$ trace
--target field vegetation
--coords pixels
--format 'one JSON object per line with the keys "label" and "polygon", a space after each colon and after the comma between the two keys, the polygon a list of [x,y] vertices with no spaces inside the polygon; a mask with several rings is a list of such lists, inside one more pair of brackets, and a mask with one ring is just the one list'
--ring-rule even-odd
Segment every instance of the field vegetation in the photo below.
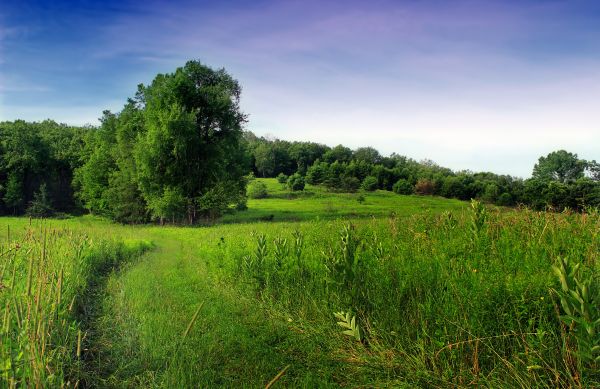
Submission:
{"label": "field vegetation", "polygon": [[[385,192],[365,192],[361,203],[352,195],[323,193],[309,187],[303,195],[289,197],[277,180],[264,180],[270,196],[248,202],[249,209],[231,216],[227,222],[201,228],[145,226],[123,227],[92,217],[52,220],[2,219],[4,229],[2,279],[2,378],[10,386],[29,385],[59,386],[63,383],[106,387],[264,386],[285,369],[274,385],[314,387],[363,386],[388,387],[446,387],[478,385],[488,387],[592,387],[598,384],[599,305],[598,268],[600,216],[596,213],[554,213],[501,209],[431,197],[389,195]],[[329,215],[322,201],[331,201],[339,211]],[[272,221],[261,220],[263,215],[273,213]]]}

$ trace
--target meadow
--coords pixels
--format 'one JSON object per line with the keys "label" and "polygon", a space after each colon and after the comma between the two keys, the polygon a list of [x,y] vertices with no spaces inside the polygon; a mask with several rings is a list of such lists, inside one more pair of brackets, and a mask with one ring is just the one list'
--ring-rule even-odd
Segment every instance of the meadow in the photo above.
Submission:
{"label": "meadow", "polygon": [[248,201],[248,209],[202,227],[123,226],[89,216],[59,220],[0,218],[0,319],[0,379],[3,387],[263,387],[595,387],[599,386],[600,296],[598,285],[600,245],[600,216],[597,211],[552,213],[496,207],[426,196],[403,196],[384,191],[336,195],[308,185],[304,194],[289,194],[273,179],[266,180],[270,197]]}

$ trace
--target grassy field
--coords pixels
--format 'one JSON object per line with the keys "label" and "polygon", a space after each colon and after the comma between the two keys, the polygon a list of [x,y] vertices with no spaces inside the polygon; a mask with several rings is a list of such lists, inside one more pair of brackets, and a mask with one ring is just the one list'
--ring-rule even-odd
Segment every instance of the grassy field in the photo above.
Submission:
{"label": "grassy field", "polygon": [[225,216],[220,222],[227,223],[265,221],[297,221],[320,220],[333,220],[341,218],[365,218],[399,216],[406,216],[425,211],[437,212],[464,209],[466,205],[461,201],[429,196],[400,196],[392,192],[379,190],[374,192],[349,194],[343,193],[331,193],[318,186],[306,185],[304,192],[290,192],[281,184],[274,179],[258,179],[266,184],[269,197],[262,199],[248,199],[248,211]]}
{"label": "grassy field", "polygon": [[[600,385],[594,345],[599,343],[600,324],[598,278],[600,247],[599,214],[559,214],[489,208],[451,200],[376,192],[363,195],[331,194],[309,186],[304,194],[292,197],[273,180],[267,180],[270,198],[248,201],[249,210],[226,216],[223,223],[208,227],[119,226],[91,217],[56,220],[1,219],[0,307],[3,317],[0,341],[1,383],[5,386],[57,386],[138,387],[263,387],[276,378],[273,387],[592,387]],[[565,292],[558,278],[562,274]]]}

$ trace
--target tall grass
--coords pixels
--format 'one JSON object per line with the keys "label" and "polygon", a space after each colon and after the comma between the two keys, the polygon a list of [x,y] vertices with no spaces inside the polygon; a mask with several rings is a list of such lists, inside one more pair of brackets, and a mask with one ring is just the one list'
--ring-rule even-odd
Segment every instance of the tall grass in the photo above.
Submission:
{"label": "tall grass", "polygon": [[94,279],[98,278],[100,269],[115,265],[126,258],[135,255],[144,248],[142,244],[128,247],[117,241],[96,241],[83,232],[41,225],[41,227],[26,228],[13,235],[8,234],[0,246],[0,304],[2,316],[0,331],[0,382],[2,387],[51,387],[76,386],[82,374],[82,360],[85,356],[86,330],[84,323],[89,306],[85,305],[83,299]]}
{"label": "tall grass", "polygon": [[[413,214],[382,212],[379,216],[291,223],[240,223],[201,228],[120,227],[86,218],[29,228],[23,223],[2,240],[0,249],[1,381],[4,386],[201,387],[277,386],[324,387],[595,387],[600,386],[598,355],[598,277],[600,249],[600,215],[593,211],[581,214],[499,210],[479,204],[443,207],[441,203],[435,209],[415,207]],[[133,242],[152,240],[158,248],[120,271],[111,271],[147,245],[117,243],[108,236],[117,233]]]}
{"label": "tall grass", "polygon": [[[330,324],[329,331],[334,331],[338,311],[355,311],[363,342],[350,344],[339,329],[339,346],[347,348],[341,352],[358,371],[381,371],[373,377],[379,386],[395,377],[422,386],[483,384],[489,386],[552,387],[584,387],[598,385],[598,360],[591,348],[600,346],[596,332],[599,327],[598,264],[600,219],[597,213],[579,214],[558,214],[527,211],[506,214],[488,210],[476,201],[469,213],[432,215],[427,213],[406,219],[354,224],[339,223],[337,234],[328,233],[322,228],[315,228],[311,250],[304,255],[311,272],[303,276],[294,260],[288,255],[286,271],[281,272],[280,255],[266,254],[261,259],[266,279],[260,286],[264,309],[286,310],[290,316],[301,311],[306,321]],[[579,292],[587,298],[578,318],[561,319],[567,303],[559,304],[552,291],[559,281],[551,269],[563,256],[585,269],[587,288],[578,280]],[[278,242],[292,237],[279,234],[269,237],[260,234],[257,245],[263,253],[277,252]],[[354,319],[346,314],[345,335],[350,334]],[[567,291],[571,305],[578,305],[578,297]],[[582,347],[586,347],[586,358],[582,357]]]}

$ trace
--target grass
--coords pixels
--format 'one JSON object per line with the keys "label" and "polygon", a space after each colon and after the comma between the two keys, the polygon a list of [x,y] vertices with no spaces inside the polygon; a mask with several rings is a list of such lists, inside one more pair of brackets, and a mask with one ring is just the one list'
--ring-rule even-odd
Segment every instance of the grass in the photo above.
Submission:
{"label": "grass", "polygon": [[[64,309],[69,330],[48,326],[44,334],[68,334],[66,342],[11,335],[12,355],[46,344],[46,349],[59,350],[60,358],[37,361],[40,366],[61,366],[62,372],[45,386],[59,386],[60,381],[103,387],[258,387],[273,382],[272,387],[464,387],[593,387],[599,383],[597,364],[580,358],[577,325],[562,323],[557,314],[563,310],[553,289],[561,289],[552,268],[560,257],[581,264],[579,279],[591,274],[597,282],[600,218],[598,214],[559,214],[479,208],[472,210],[467,203],[434,198],[399,196],[381,192],[367,193],[362,205],[351,195],[326,193],[315,187],[291,200],[274,180],[267,180],[270,198],[250,201],[248,211],[226,217],[226,223],[208,227],[123,227],[90,217],[44,222],[38,229],[62,230],[89,240],[85,262],[114,264],[108,267],[85,265],[71,256],[73,238],[58,240],[46,249],[54,253],[48,263],[70,263],[81,277],[67,276],[64,282],[92,313],[85,319]],[[14,241],[24,242],[29,228],[25,219],[0,219],[0,229],[10,225]],[[85,334],[81,354],[77,359],[77,331]],[[21,383],[36,384],[35,375],[20,375]],[[27,301],[27,295],[21,287],[8,292]],[[27,285],[26,264],[15,278]],[[147,248],[150,241],[154,248],[135,261],[140,247]],[[111,256],[114,245],[133,248]],[[328,214],[323,207],[330,201],[338,212]],[[54,267],[47,269],[48,278],[58,277]],[[597,314],[597,300],[592,300],[592,315]],[[272,221],[256,221],[273,212]],[[6,274],[0,281],[9,284]]]}
{"label": "grass", "polygon": [[[248,199],[248,211],[225,216],[220,222],[227,223],[265,221],[297,221],[320,220],[333,220],[341,218],[364,218],[398,216],[409,216],[415,213],[424,211],[439,212],[450,210],[460,210],[465,208],[466,203],[461,201],[429,196],[406,196],[398,195],[392,192],[379,190],[372,192],[365,192],[349,194],[328,192],[321,187],[308,185],[303,192],[290,192],[281,184],[274,179],[258,179],[267,185],[268,197],[264,199]],[[360,196],[364,197],[364,201],[359,202]]]}
{"label": "grass", "polygon": [[96,283],[110,268],[117,266],[127,258],[138,255],[150,246],[144,241],[131,242],[108,240],[95,241],[83,230],[66,229],[59,223],[36,222],[27,226],[24,219],[7,219],[6,234],[0,244],[0,305],[2,309],[2,326],[0,330],[0,382],[7,387],[34,386],[38,387],[59,386],[63,383],[74,386],[80,381],[85,362],[82,353],[88,333],[86,323],[93,305],[88,301]]}

